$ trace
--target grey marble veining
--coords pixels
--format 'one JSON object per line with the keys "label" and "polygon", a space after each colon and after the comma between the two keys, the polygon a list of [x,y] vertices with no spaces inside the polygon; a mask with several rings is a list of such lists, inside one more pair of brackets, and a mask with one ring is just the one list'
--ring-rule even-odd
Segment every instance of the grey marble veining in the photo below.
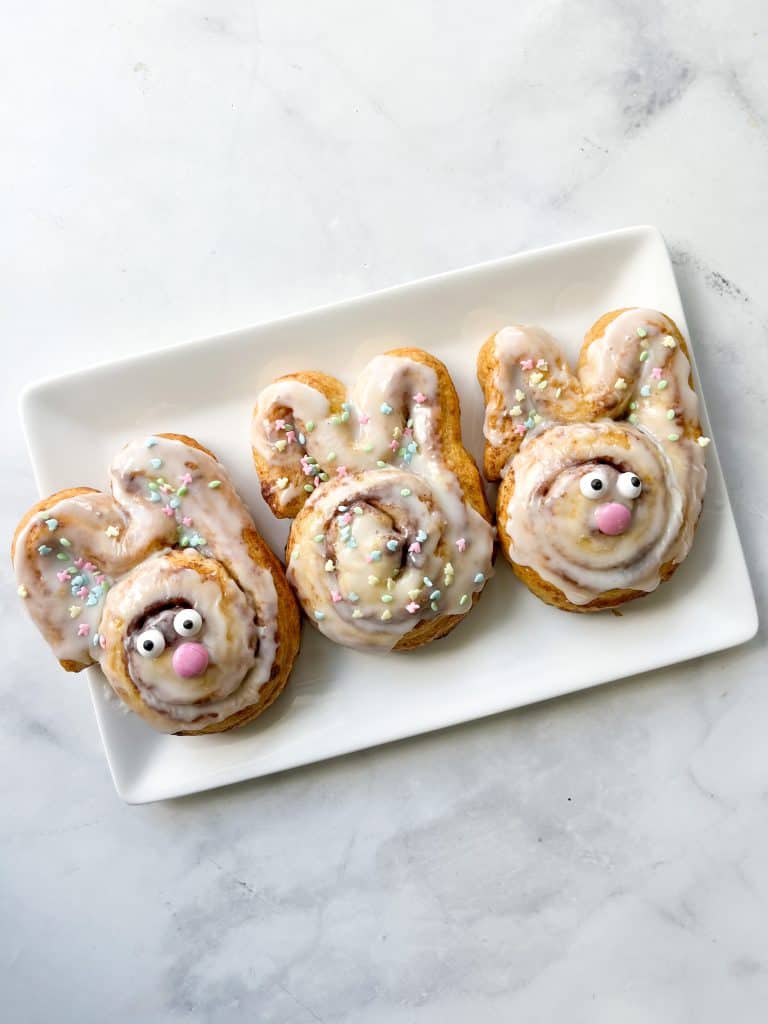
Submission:
{"label": "grey marble veining", "polygon": [[[3,87],[0,308],[3,537],[36,495],[16,415],[17,394],[28,380],[122,354],[223,330],[429,273],[631,223],[656,223],[668,239],[696,346],[700,374],[763,618],[766,612],[766,404],[768,101],[765,4],[646,0],[402,5],[279,3],[85,0],[75,7],[39,0],[7,11],[0,46]],[[284,1024],[466,1024],[467,1020],[626,1024],[759,1022],[768,1002],[768,699],[764,632],[743,648],[592,692],[280,776],[162,805],[128,808],[113,793],[84,685],[59,673],[18,610],[7,563],[0,571],[4,741],[1,749],[3,917],[0,956],[3,1019],[14,1022],[257,1021]]]}

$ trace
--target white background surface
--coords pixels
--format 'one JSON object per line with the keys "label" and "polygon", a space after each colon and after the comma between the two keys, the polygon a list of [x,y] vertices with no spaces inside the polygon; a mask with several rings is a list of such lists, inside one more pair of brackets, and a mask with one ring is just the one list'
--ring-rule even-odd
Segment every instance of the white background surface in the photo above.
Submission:
{"label": "white background surface", "polygon": [[[768,222],[763,195],[768,165],[768,84],[765,77],[766,14],[763,3],[490,3],[429,5],[185,3],[11,3],[0,43],[2,433],[3,536],[36,496],[14,409],[19,388],[34,377],[248,323],[384,285],[546,243],[641,221],[658,223],[673,251],[709,408],[763,618],[767,562],[765,424]],[[467,1020],[654,1022],[762,1021],[768,996],[768,759],[764,637],[721,656],[444,733],[225,791],[141,809],[122,806],[111,788],[85,686],[59,673],[18,609],[6,565],[2,598],[4,740],[1,749],[3,925],[0,947],[4,1013],[11,1021],[227,1021],[463,1024]],[[83,394],[84,404],[110,402],[110,395]]]}

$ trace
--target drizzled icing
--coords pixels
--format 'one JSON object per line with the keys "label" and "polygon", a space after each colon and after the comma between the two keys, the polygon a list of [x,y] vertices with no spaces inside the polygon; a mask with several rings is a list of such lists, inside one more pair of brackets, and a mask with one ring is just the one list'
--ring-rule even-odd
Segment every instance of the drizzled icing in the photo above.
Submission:
{"label": "drizzled icing", "polygon": [[[533,568],[543,579],[560,589],[571,603],[582,606],[610,589],[652,591],[659,583],[661,565],[682,562],[690,549],[706,482],[703,448],[709,440],[700,436],[696,396],[689,383],[690,367],[672,321],[654,310],[632,309],[619,314],[582,352],[577,378],[570,373],[554,340],[539,328],[507,328],[496,335],[493,348],[494,374],[487,386],[486,441],[507,454],[506,472],[513,473],[514,487],[505,508],[504,528],[512,562]],[[598,529],[594,503],[579,493],[579,480],[598,465],[607,466],[604,499],[626,506],[631,512],[630,526],[609,537]],[[621,494],[618,485],[619,474],[632,471],[641,480],[642,490],[634,499]]]}
{"label": "drizzled icing", "polygon": [[[172,733],[182,725],[193,730],[223,719],[257,702],[259,689],[269,679],[276,651],[277,592],[270,571],[253,561],[243,537],[254,526],[221,464],[200,449],[166,437],[130,442],[116,457],[109,474],[112,495],[93,491],[50,502],[23,527],[16,540],[14,562],[19,589],[24,588],[27,609],[59,659],[83,665],[98,661],[116,692],[126,691],[126,674],[147,705],[159,713],[151,723]],[[199,638],[210,652],[210,666],[198,680],[181,680],[172,672],[170,652],[151,662],[136,657],[133,644],[143,617],[164,606],[198,608],[205,622]]]}
{"label": "drizzled icing", "polygon": [[[304,490],[309,497],[293,528],[288,574],[308,615],[325,635],[348,646],[389,649],[421,621],[467,612],[492,571],[493,530],[484,517],[467,503],[456,475],[446,463],[441,443],[438,376],[431,366],[403,356],[380,355],[367,364],[345,402],[334,413],[325,394],[291,377],[274,382],[260,394],[254,415],[252,440],[255,451],[279,477],[270,499],[278,509],[287,507]],[[276,410],[290,410],[290,421],[276,414]]]}

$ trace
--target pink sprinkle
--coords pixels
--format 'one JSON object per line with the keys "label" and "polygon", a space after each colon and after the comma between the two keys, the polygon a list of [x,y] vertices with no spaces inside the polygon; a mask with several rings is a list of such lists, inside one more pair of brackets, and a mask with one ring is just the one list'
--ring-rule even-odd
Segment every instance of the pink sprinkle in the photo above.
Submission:
{"label": "pink sprinkle", "polygon": [[359,423],[362,425],[366,425],[370,422],[370,417],[366,414],[361,412],[359,415]]}
{"label": "pink sprinkle", "polygon": [[533,370],[534,366],[534,362],[533,359],[525,359],[521,361],[520,365],[523,370],[528,371]]}
{"label": "pink sprinkle", "polygon": [[182,519],[182,524],[186,527],[191,527],[193,522],[192,517],[188,516],[184,516]]}
{"label": "pink sprinkle", "polygon": [[179,478],[183,486],[191,484],[193,479],[191,474],[187,472],[183,474]]}
{"label": "pink sprinkle", "polygon": [[296,435],[295,431],[291,430],[286,432],[286,438],[288,443],[292,443],[296,441]]}
{"label": "pink sprinkle", "polygon": [[88,636],[90,632],[90,625],[86,623],[82,623],[78,625],[77,634],[78,636],[83,637]]}
{"label": "pink sprinkle", "polygon": [[285,429],[285,420],[281,418],[275,420],[274,425],[275,429],[279,431]]}
{"label": "pink sprinkle", "polygon": [[651,371],[651,375],[653,379],[657,380],[661,379],[662,375],[662,367],[654,367]]}
{"label": "pink sprinkle", "polygon": [[421,553],[421,544],[417,541],[415,541],[410,544],[408,548],[408,552],[412,554],[416,554]]}
{"label": "pink sprinkle", "polygon": [[331,598],[333,603],[337,603],[342,600],[342,596],[340,592],[336,590],[332,590],[330,593]]}
{"label": "pink sprinkle", "polygon": [[403,437],[409,440],[412,436],[412,430],[410,427],[406,427],[403,431]]}
{"label": "pink sprinkle", "polygon": [[88,596],[89,592],[87,586],[81,586],[77,592],[77,596],[82,599]]}
{"label": "pink sprinkle", "polygon": [[347,525],[352,522],[353,517],[353,513],[349,512],[344,513],[342,517],[341,516],[341,521],[342,525]]}
{"label": "pink sprinkle", "polygon": [[348,471],[346,466],[338,466],[337,469],[337,476],[344,477],[348,475]]}
{"label": "pink sprinkle", "polygon": [[313,482],[315,487],[319,487],[321,482],[319,475],[315,475]]}
{"label": "pink sprinkle", "polygon": [[89,573],[95,571],[95,566],[89,561],[84,563],[82,567],[84,572]]}
{"label": "pink sprinkle", "polygon": [[78,568],[82,568],[84,564],[84,560],[83,558],[79,558],[75,560],[74,561],[74,565]]}
{"label": "pink sprinkle", "polygon": [[167,505],[162,508],[162,513],[169,517],[173,517],[175,514],[174,509],[169,506],[171,505]]}
{"label": "pink sprinkle", "polygon": [[58,580],[63,583],[69,581],[69,573],[65,570],[57,571],[56,575]]}
{"label": "pink sprinkle", "polygon": [[105,581],[105,577],[104,575],[99,573],[94,576],[94,579],[97,584],[101,584]]}
{"label": "pink sprinkle", "polygon": [[418,404],[424,404],[427,400],[427,396],[422,393],[423,392],[419,392],[413,396],[414,401]]}
{"label": "pink sprinkle", "polygon": [[99,638],[99,645],[102,649],[106,649],[106,639],[104,635],[100,635]]}
{"label": "pink sprinkle", "polygon": [[413,601],[406,605],[406,609],[409,613],[413,614],[419,611],[420,607],[418,603]]}
{"label": "pink sprinkle", "polygon": [[527,429],[524,424],[520,423],[515,425],[515,432],[520,435],[524,435]]}
{"label": "pink sprinkle", "polygon": [[400,446],[398,440],[394,439],[389,443],[390,450],[395,451],[397,451]]}
{"label": "pink sprinkle", "polygon": [[368,563],[372,563],[373,560],[369,553],[368,555],[365,555],[365,561]]}
{"label": "pink sprinkle", "polygon": [[465,538],[461,537],[456,542],[456,546],[459,552],[463,553],[466,549],[467,543]]}

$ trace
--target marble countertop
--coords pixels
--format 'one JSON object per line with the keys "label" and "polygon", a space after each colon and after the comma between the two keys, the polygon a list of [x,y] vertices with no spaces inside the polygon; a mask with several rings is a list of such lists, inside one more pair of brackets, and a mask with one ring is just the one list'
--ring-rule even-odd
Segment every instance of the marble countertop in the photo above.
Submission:
{"label": "marble countertop", "polygon": [[[3,537],[36,496],[15,407],[27,381],[119,355],[222,331],[412,278],[636,222],[659,225],[673,253],[717,441],[763,618],[766,614],[768,474],[765,447],[768,100],[765,53],[768,12],[763,2],[571,2],[378,4],[89,0],[73,6],[40,0],[7,12],[1,44],[3,166],[0,307]],[[463,1024],[467,1021],[714,1024],[763,1021],[768,1000],[768,700],[765,637],[717,656],[497,718],[222,791],[146,807],[123,806],[112,789],[85,686],[59,672],[18,609],[7,563],[1,577],[4,740],[1,747],[3,921],[0,966],[4,1021],[13,1022],[259,1021],[280,1024]],[[111,398],[84,393],[85,405]]]}

